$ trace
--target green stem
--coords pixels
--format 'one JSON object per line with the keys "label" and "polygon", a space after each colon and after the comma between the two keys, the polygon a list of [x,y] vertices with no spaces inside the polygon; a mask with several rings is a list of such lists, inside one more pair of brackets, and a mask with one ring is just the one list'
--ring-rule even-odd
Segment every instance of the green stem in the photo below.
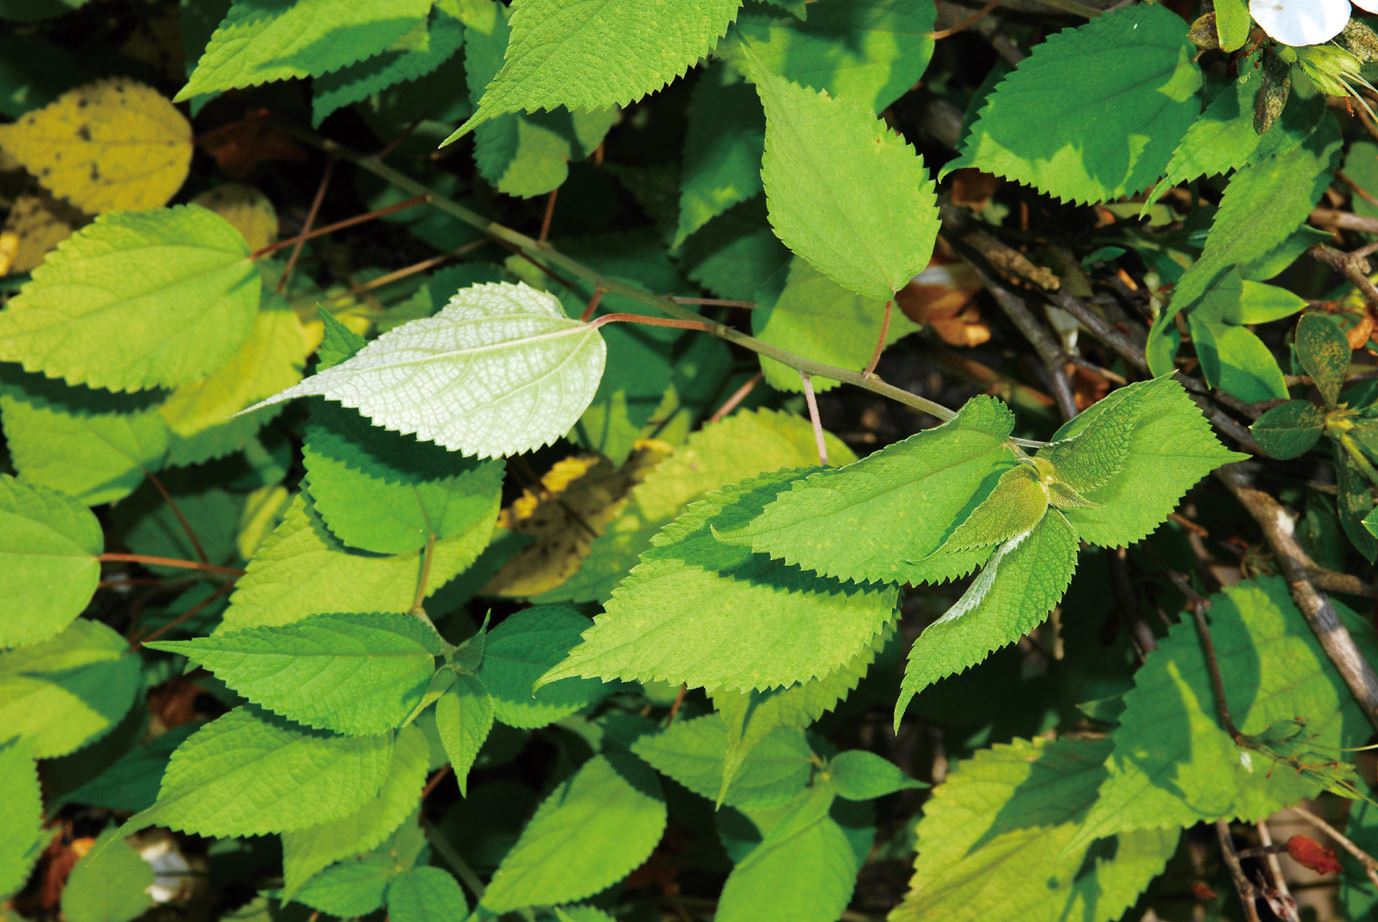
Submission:
{"label": "green stem", "polygon": [[1378,486],[1378,471],[1368,459],[1359,446],[1350,435],[1346,433],[1339,436],[1339,440],[1353,463],[1360,471],[1374,486]]}
{"label": "green stem", "polygon": [[[946,422],[956,417],[956,412],[946,406],[890,384],[879,377],[806,359],[723,324],[706,318],[671,298],[650,293],[634,285],[609,277],[543,243],[505,225],[491,220],[373,157],[362,154],[290,123],[281,123],[284,132],[333,156],[350,162],[414,197],[426,196],[429,205],[471,226],[497,241],[572,276],[585,280],[608,295],[621,296],[671,317],[695,324],[695,328],[810,375],[840,381],[872,392]],[[1038,448],[1045,444],[1034,440],[1012,439],[1018,446]]]}

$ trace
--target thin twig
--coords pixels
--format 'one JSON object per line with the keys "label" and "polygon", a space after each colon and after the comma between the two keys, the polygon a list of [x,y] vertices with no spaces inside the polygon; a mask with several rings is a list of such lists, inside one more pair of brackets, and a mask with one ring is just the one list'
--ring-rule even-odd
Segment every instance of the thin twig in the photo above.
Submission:
{"label": "thin twig", "polygon": [[192,606],[175,618],[171,620],[146,636],[140,638],[130,646],[141,646],[155,641],[189,620],[207,608],[233,588],[233,582],[226,582],[217,588],[206,598]]}
{"label": "thin twig", "polygon": [[821,422],[811,377],[807,372],[800,372],[806,404],[814,433],[819,461],[824,466],[829,465],[824,432]]}
{"label": "thin twig", "polygon": [[190,523],[171,494],[161,480],[152,471],[145,471],[145,476],[158,492],[186,535],[197,558],[203,563],[209,563],[209,559],[202,544]]}
{"label": "thin twig", "polygon": [[1262,847],[1264,861],[1268,868],[1275,888],[1286,913],[1285,922],[1299,922],[1296,910],[1296,901],[1292,896],[1278,857],[1278,847],[1274,845],[1271,833],[1266,820],[1255,823]]}
{"label": "thin twig", "polygon": [[250,258],[256,260],[290,246],[298,247],[304,242],[354,226],[384,217],[425,203],[429,199],[429,194],[421,194],[393,204],[300,233],[294,237],[272,243],[253,252]]}
{"label": "thin twig", "polygon": [[[332,155],[328,159],[302,228],[303,233],[310,231],[318,215],[336,164],[336,158]],[[279,294],[284,291],[298,261],[306,238],[298,236],[294,246],[276,286],[276,290]]]}
{"label": "thin twig", "polygon": [[763,373],[759,371],[733,392],[728,398],[709,418],[709,422],[717,422],[736,409],[763,379]]}
{"label": "thin twig", "polygon": [[950,27],[931,33],[931,37],[935,42],[948,38],[969,28],[992,13],[1000,4],[1003,0],[987,0],[984,6],[977,11],[959,21]]}
{"label": "thin twig", "polygon": [[418,579],[415,593],[410,611],[414,615],[424,615],[424,601],[428,591],[431,571],[437,537],[435,531],[429,531],[422,556],[421,569]]}
{"label": "thin twig", "polygon": [[1243,735],[1232,718],[1216,652],[1205,615],[1210,602],[1194,592],[1181,574],[1170,573],[1175,582],[1188,593],[1188,607],[1192,614],[1199,641],[1203,652],[1218,716],[1223,728],[1237,745],[1243,740]]}
{"label": "thin twig", "polygon": [[687,684],[681,684],[667,715],[666,722],[667,727],[672,724],[679,712],[687,695],[688,688]]}
{"label": "thin twig", "polygon": [[548,241],[559,190],[558,186],[549,193],[537,240],[538,244],[544,246]]}
{"label": "thin twig", "polygon": [[195,570],[213,574],[233,577],[237,578],[243,576],[245,571],[237,568],[221,566],[204,562],[132,553],[113,553],[107,552],[99,555],[96,559],[102,562],[125,562],[164,567]]}
{"label": "thin twig", "polygon": [[1229,823],[1225,820],[1219,820],[1214,824],[1219,842],[1223,859],[1249,922],[1260,922],[1257,906],[1258,893],[1255,887],[1245,875],[1231,838]]}
{"label": "thin twig", "polygon": [[881,326],[872,355],[863,372],[863,378],[870,378],[874,373],[888,338],[894,303],[894,298],[886,300]]}
{"label": "thin twig", "polygon": [[710,298],[683,296],[673,296],[668,299],[679,304],[690,306],[736,308],[749,310],[758,308],[756,302],[736,299]]}

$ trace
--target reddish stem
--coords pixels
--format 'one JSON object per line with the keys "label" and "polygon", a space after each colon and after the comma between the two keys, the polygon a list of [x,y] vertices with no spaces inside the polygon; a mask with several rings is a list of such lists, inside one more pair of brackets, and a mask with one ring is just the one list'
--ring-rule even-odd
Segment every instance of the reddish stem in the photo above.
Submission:
{"label": "reddish stem", "polygon": [[889,299],[885,305],[881,329],[871,358],[863,373],[863,377],[868,379],[873,376],[888,337],[893,308],[893,299]]}
{"label": "reddish stem", "polygon": [[763,379],[763,373],[758,371],[732,394],[710,417],[709,422],[717,422],[736,409]]}
{"label": "reddish stem", "polygon": [[159,493],[187,536],[197,558],[203,563],[208,563],[209,559],[202,544],[189,521],[165,486],[157,476],[151,472],[145,471],[146,477]]}
{"label": "reddish stem", "polygon": [[429,194],[421,194],[388,206],[301,233],[295,237],[273,243],[254,252],[250,258],[257,259],[290,246],[296,246],[309,240],[370,221],[428,202],[430,198]]}
{"label": "reddish stem", "polygon": [[590,327],[596,328],[613,323],[631,323],[650,326],[656,326],[699,331],[712,333],[714,325],[707,322],[654,317],[630,313],[613,313],[604,315],[588,323]]}
{"label": "reddish stem", "polygon": [[[336,161],[333,157],[328,160],[303,226],[303,233],[309,232],[318,216],[328,186],[332,176]],[[305,237],[299,237],[296,242],[276,286],[277,293],[283,292],[297,263],[305,241]]]}
{"label": "reddish stem", "polygon": [[107,552],[99,555],[96,559],[102,562],[125,562],[194,570],[237,578],[243,576],[245,571],[237,568],[221,566],[204,562],[150,555],[127,553],[111,553]]}
{"label": "reddish stem", "polygon": [[544,245],[548,240],[554,214],[556,202],[558,197],[559,187],[557,187],[549,193],[537,241],[539,245]]}
{"label": "reddish stem", "polygon": [[600,303],[605,293],[604,289],[600,285],[594,292],[581,316],[582,321],[587,322],[591,319]]}

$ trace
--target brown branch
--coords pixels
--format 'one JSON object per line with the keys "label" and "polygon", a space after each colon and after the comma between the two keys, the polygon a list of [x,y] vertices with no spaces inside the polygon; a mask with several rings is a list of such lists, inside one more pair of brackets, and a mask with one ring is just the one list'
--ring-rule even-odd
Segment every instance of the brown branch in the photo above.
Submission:
{"label": "brown branch", "polygon": [[256,260],[290,246],[298,248],[306,241],[386,216],[428,202],[429,194],[421,194],[385,207],[351,217],[300,233],[294,237],[272,243],[253,252],[250,258]]}
{"label": "brown branch", "polygon": [[[332,155],[327,162],[302,228],[303,234],[311,230],[319,213],[337,161]],[[306,238],[298,236],[283,271],[276,285],[276,292],[283,293],[298,261]]]}
{"label": "brown branch", "polygon": [[96,559],[102,562],[122,562],[139,563],[144,565],[196,570],[212,574],[228,576],[236,578],[243,576],[245,571],[237,568],[220,566],[200,561],[196,561],[150,555],[127,553],[111,553],[107,552],[99,555]]}
{"label": "brown branch", "polygon": [[1223,859],[1249,922],[1261,922],[1257,907],[1258,891],[1245,875],[1238,855],[1232,842],[1229,824],[1227,820],[1220,820],[1214,823]]}
{"label": "brown branch", "polygon": [[1378,729],[1378,675],[1363,656],[1349,631],[1342,623],[1330,599],[1316,587],[1311,575],[1316,566],[1294,537],[1294,519],[1279,502],[1266,493],[1251,486],[1244,472],[1232,463],[1215,473],[1257,523],[1278,561],[1296,604],[1342,679],[1372,725]]}
{"label": "brown branch", "polygon": [[182,624],[188,621],[207,608],[221,597],[229,592],[233,586],[233,582],[226,582],[220,586],[206,598],[192,606],[178,616],[147,635],[132,643],[131,647],[144,645],[157,640]]}
{"label": "brown branch", "polygon": [[197,558],[203,563],[208,563],[209,559],[197,534],[169,491],[159,478],[152,471],[145,471],[145,476],[158,492],[186,535]]}
{"label": "brown branch", "polygon": [[817,451],[820,463],[825,466],[829,464],[825,436],[820,417],[811,377],[807,372],[800,372],[801,379],[806,403],[815,438]]}
{"label": "brown branch", "polygon": [[1307,251],[1318,261],[1344,274],[1347,280],[1361,292],[1367,305],[1372,309],[1378,309],[1378,288],[1369,278],[1370,267],[1366,259],[1360,254],[1350,254],[1322,244],[1315,244]]}
{"label": "brown branch", "polygon": [[545,245],[548,241],[559,190],[558,186],[549,193],[537,239],[538,244]]}
{"label": "brown branch", "polygon": [[763,379],[763,372],[758,372],[736,389],[720,407],[709,417],[709,422],[717,422],[733,411],[759,384]]}
{"label": "brown branch", "polygon": [[886,300],[881,326],[872,355],[863,372],[863,378],[873,377],[889,334],[894,304],[894,298]]}

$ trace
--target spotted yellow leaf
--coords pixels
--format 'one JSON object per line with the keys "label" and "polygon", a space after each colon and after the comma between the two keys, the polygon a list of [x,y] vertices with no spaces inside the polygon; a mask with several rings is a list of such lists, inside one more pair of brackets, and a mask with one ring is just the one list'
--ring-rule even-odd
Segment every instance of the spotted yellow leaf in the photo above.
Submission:
{"label": "spotted yellow leaf", "polygon": [[168,202],[187,178],[192,152],[192,131],[190,123],[165,97],[146,85],[126,78],[101,79],[66,92],[47,106],[27,114],[12,125],[0,126],[0,146],[50,191],[87,213],[156,208]]}
{"label": "spotted yellow leaf", "polygon": [[605,457],[590,455],[572,456],[557,462],[542,478],[538,487],[527,489],[500,513],[499,526],[535,539],[495,573],[484,592],[506,597],[530,597],[557,588],[578,570],[596,538],[621,509],[629,492],[655,465],[670,453],[669,446],[656,440],[642,440],[626,464],[617,469]]}
{"label": "spotted yellow leaf", "polygon": [[48,252],[70,235],[76,227],[86,222],[87,218],[74,208],[39,189],[21,194],[15,201],[0,231],[0,275],[29,272],[37,266]]}

